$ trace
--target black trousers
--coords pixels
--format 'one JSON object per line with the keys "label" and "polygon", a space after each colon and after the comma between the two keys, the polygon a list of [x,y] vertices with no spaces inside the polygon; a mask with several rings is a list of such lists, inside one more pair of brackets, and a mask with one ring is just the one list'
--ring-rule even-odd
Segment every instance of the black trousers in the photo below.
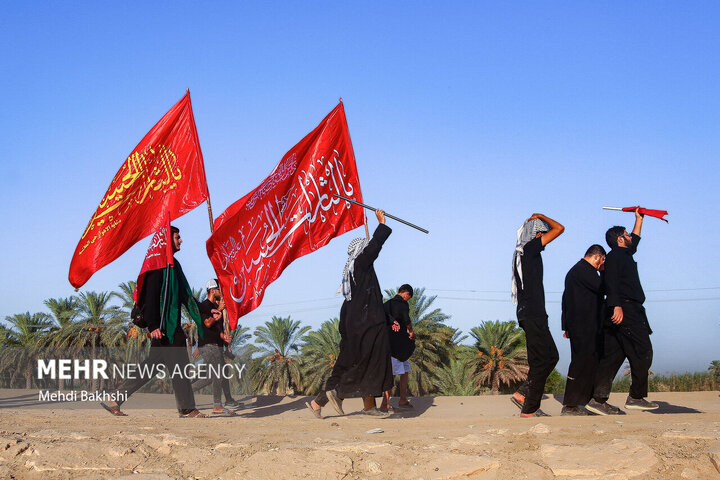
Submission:
{"label": "black trousers", "polygon": [[[133,378],[126,378],[117,389],[118,392],[126,392],[127,398],[155,377],[158,371],[158,365],[165,365],[165,375],[171,377],[178,412],[185,414],[195,409],[195,402],[191,382],[185,374],[185,368],[189,363],[186,345],[186,337],[179,326],[174,335],[174,339],[171,344],[166,336],[159,340],[153,339],[148,357],[141,364],[139,370]],[[171,375],[176,370],[180,370],[181,375]],[[123,401],[118,401],[119,406]]]}
{"label": "black trousers", "polygon": [[527,379],[517,391],[526,397],[521,413],[533,413],[539,409],[547,378],[559,360],[559,354],[549,329],[547,316],[540,317],[518,318],[520,327],[525,331],[528,357],[529,370]]}
{"label": "black trousers", "polygon": [[602,344],[598,334],[598,325],[583,325],[568,331],[570,336],[571,360],[568,371],[565,392],[562,405],[571,406],[582,406],[587,404],[592,397],[594,388],[595,378],[599,360],[599,350]]}
{"label": "black trousers", "polygon": [[603,328],[603,349],[596,375],[593,397],[598,402],[605,402],[609,397],[613,380],[627,357],[631,371],[631,385],[629,394],[633,398],[638,399],[645,398],[648,393],[648,380],[649,370],[652,363],[653,352],[650,337],[651,331],[644,308],[641,304],[626,301],[623,305],[623,320],[620,325],[606,324]]}

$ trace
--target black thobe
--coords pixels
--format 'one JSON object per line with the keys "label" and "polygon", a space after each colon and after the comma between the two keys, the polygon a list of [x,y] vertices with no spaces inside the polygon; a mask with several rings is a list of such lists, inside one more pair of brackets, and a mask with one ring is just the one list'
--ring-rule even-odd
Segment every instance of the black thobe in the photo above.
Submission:
{"label": "black thobe", "polygon": [[603,302],[602,280],[596,269],[586,259],[581,259],[568,272],[565,278],[565,287],[562,298],[562,329],[568,333],[571,347],[571,361],[568,371],[563,405],[574,406],[586,405],[592,396],[595,373],[597,369],[601,311]]}
{"label": "black thobe", "polygon": [[[176,326],[173,342],[169,341],[167,336],[163,335],[161,339],[151,339],[151,347],[148,357],[141,363],[140,372],[151,372],[156,373],[159,365],[164,365],[166,376],[171,376],[178,411],[182,414],[188,413],[195,409],[195,402],[190,380],[184,375],[185,369],[189,362],[186,345],[186,335],[182,328],[180,318],[181,306],[187,299],[187,295],[181,287],[178,299],[180,303],[177,310]],[[143,305],[143,315],[147,322],[149,333],[161,327],[161,320],[162,300],[161,295],[164,275],[167,269],[158,269],[147,271],[140,296]],[[151,380],[153,377],[139,373],[131,378],[126,378],[116,390],[124,394],[127,398]],[[178,283],[182,285],[181,277],[183,273],[179,262],[175,259],[174,266],[169,272],[177,276]],[[170,375],[177,370],[183,375]],[[116,402],[122,405],[122,400]]]}
{"label": "black thobe", "polygon": [[545,248],[542,244],[541,237],[537,237],[524,245],[521,260],[523,276],[521,283],[517,271],[513,271],[517,278],[518,290],[518,298],[517,315],[519,326],[525,331],[529,371],[526,381],[519,387],[518,392],[525,396],[522,413],[533,413],[539,409],[547,378],[559,360],[559,355],[548,325],[548,318],[545,308],[545,301],[543,281],[543,265],[541,253]]}
{"label": "black thobe", "polygon": [[409,304],[402,296],[396,295],[384,304],[386,315],[390,317],[390,323],[394,320],[399,323],[400,328],[397,332],[392,330],[390,325],[389,334],[392,357],[400,361],[407,361],[415,350],[415,341],[409,338],[408,326],[412,325],[409,313]]}
{"label": "black thobe", "polygon": [[[640,281],[636,262],[633,257],[641,238],[633,233],[631,247],[613,247],[605,259],[605,280],[607,312],[603,325],[603,354],[597,372],[594,396],[597,401],[607,400],[615,376],[627,357],[631,370],[631,384],[629,393],[632,398],[639,399],[646,397],[648,392],[648,377],[653,355],[653,351],[650,337],[651,331],[644,307],[645,296]],[[623,320],[619,325],[613,324],[610,319],[616,306],[623,307]]]}
{"label": "black thobe", "polygon": [[393,386],[392,369],[390,359],[390,346],[382,293],[373,265],[378,256],[382,246],[391,233],[391,229],[384,224],[379,224],[368,244],[354,261],[354,274],[351,280],[351,300],[343,303],[340,314],[340,330],[344,335],[334,373],[339,373],[339,379],[335,389],[340,398],[378,396]]}

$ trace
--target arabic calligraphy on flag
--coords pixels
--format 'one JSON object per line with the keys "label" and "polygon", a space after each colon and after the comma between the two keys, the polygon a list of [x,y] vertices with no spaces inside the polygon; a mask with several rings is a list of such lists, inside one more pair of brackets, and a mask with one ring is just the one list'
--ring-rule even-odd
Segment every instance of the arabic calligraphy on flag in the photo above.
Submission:
{"label": "arabic calligraphy on flag", "polygon": [[235,329],[239,318],[260,305],[266,289],[292,261],[325,245],[334,237],[364,224],[363,208],[333,196],[334,192],[361,202],[362,198],[353,149],[348,130],[343,104],[341,103],[310,133],[284,155],[271,174],[254,190],[233,204],[215,220],[213,233],[206,245],[208,254],[218,277],[228,311],[231,329]]}
{"label": "arabic calligraphy on flag", "polygon": [[207,199],[208,194],[203,160],[193,115],[189,92],[171,108],[146,135],[127,158],[113,179],[82,235],[72,258],[69,273],[69,281],[76,288],[82,286],[96,271],[115,260],[138,241],[160,229],[163,224],[163,212],[168,212],[171,221],[190,211]]}
{"label": "arabic calligraphy on flag", "polygon": [[172,236],[169,217],[165,214],[163,223],[161,227],[153,236],[149,246],[138,277],[135,290],[133,292],[133,299],[136,304],[141,304],[140,294],[144,282],[145,274],[150,271],[174,266],[174,259],[172,247]]}

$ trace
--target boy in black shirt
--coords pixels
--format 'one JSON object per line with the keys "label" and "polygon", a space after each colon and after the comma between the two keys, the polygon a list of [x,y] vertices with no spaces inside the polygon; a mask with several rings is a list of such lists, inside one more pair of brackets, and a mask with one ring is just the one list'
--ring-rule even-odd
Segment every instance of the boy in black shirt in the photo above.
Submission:
{"label": "boy in black shirt", "polygon": [[548,416],[539,407],[547,378],[560,358],[548,326],[548,318],[545,308],[545,300],[543,282],[543,266],[541,254],[546,245],[563,233],[564,227],[556,221],[544,215],[535,212],[518,231],[518,235],[513,264],[513,299],[517,306],[518,325],[525,331],[529,369],[527,379],[510,400],[521,408],[521,417]]}

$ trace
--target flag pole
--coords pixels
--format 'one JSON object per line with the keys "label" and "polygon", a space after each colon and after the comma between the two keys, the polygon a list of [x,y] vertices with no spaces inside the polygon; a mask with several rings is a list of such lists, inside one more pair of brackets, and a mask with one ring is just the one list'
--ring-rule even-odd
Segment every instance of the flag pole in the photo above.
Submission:
{"label": "flag pole", "polygon": [[214,229],[214,223],[212,210],[209,192],[208,191],[208,196],[206,201],[207,203],[208,212],[209,218],[211,235],[213,233]]}
{"label": "flag pole", "polygon": [[622,211],[623,209],[619,207],[613,207],[603,206],[602,208],[606,210]]}
{"label": "flag pole", "polygon": [[[387,213],[384,213],[386,217],[393,219],[407,225],[423,232],[424,233],[429,234],[429,231],[423,228],[404,220]],[[345,200],[349,202],[363,207],[376,212],[377,208],[364,204],[343,196],[337,194],[333,194],[334,196]]]}

